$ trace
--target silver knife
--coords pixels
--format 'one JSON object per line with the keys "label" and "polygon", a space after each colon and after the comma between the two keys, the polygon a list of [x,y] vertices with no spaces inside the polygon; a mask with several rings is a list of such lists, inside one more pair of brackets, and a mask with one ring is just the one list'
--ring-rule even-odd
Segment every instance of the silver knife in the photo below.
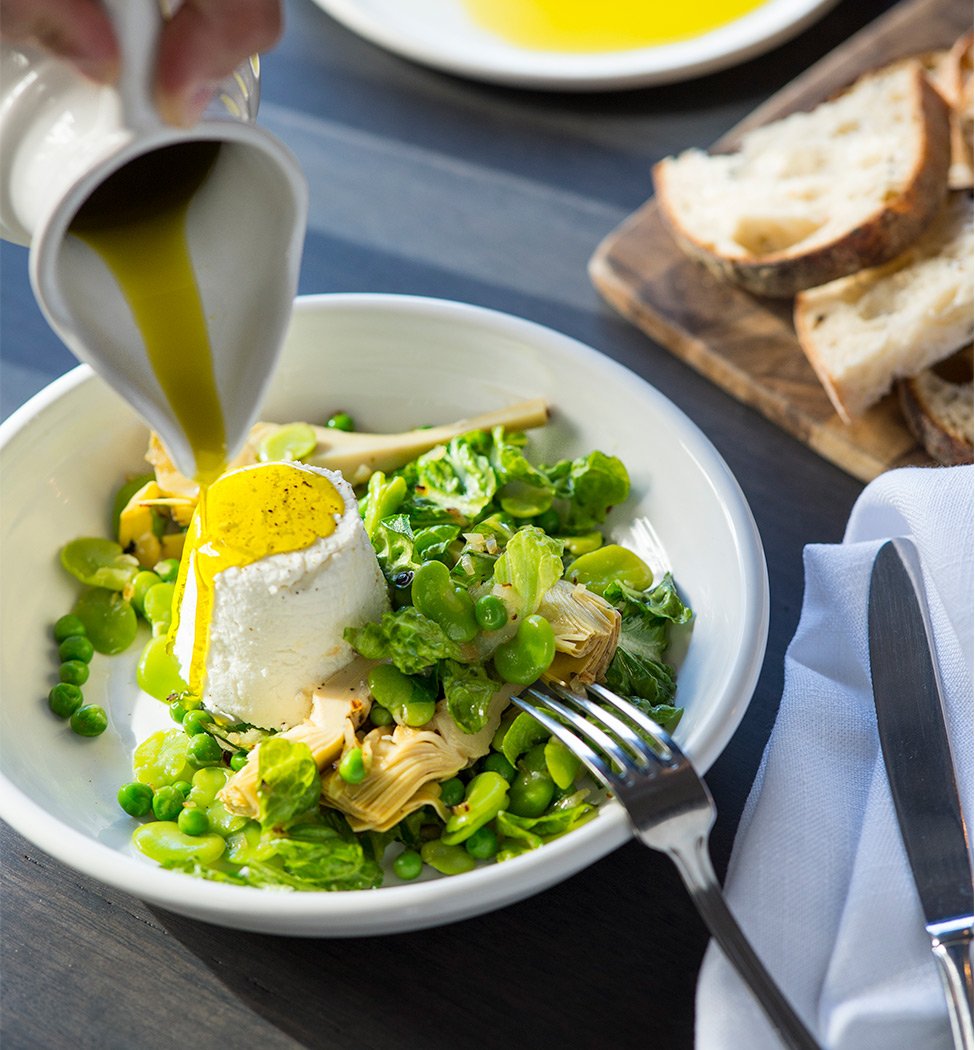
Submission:
{"label": "silver knife", "polygon": [[899,538],[884,543],[873,565],[869,595],[868,628],[871,674],[880,740],[897,816],[948,1003],[956,1047],[973,1050],[973,880],[965,827],[946,728],[940,678],[933,661],[933,643],[918,553],[910,540]]}

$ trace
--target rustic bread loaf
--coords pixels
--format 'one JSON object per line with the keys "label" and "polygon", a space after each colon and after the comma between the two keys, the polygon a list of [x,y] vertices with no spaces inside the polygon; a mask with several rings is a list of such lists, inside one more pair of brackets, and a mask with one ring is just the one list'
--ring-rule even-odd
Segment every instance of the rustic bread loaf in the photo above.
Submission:
{"label": "rustic bread loaf", "polygon": [[794,316],[797,338],[841,417],[848,422],[882,397],[897,378],[915,375],[972,341],[973,309],[973,231],[971,194],[962,190],[953,194],[923,236],[908,250],[885,265],[863,271],[797,295]]}
{"label": "rustic bread loaf", "polygon": [[653,173],[657,199],[679,245],[718,274],[762,295],[783,297],[894,258],[920,235],[944,202],[950,156],[949,110],[917,60],[907,60],[866,75],[844,93],[809,112],[797,113],[746,134],[737,153],[710,155],[696,148],[657,163]]}
{"label": "rustic bread loaf", "polygon": [[940,464],[953,465],[973,462],[973,401],[975,394],[973,381],[972,350],[971,346],[944,363],[945,367],[927,369],[917,376],[898,382],[898,395],[902,411],[910,428],[931,457]]}

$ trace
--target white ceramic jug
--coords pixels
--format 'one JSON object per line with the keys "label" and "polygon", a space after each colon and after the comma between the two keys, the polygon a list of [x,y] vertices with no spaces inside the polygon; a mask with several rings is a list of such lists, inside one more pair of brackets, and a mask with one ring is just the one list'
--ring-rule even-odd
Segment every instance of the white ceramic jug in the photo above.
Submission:
{"label": "white ceramic jug", "polygon": [[99,187],[111,193],[111,177],[137,160],[157,166],[159,192],[165,192],[170,160],[191,143],[215,142],[216,161],[187,207],[186,239],[207,326],[216,387],[223,413],[228,457],[237,452],[254,420],[288,323],[296,288],[307,213],[307,189],[296,160],[273,136],[252,124],[257,98],[240,75],[224,96],[225,115],[213,115],[213,106],[191,130],[164,125],[152,102],[152,79],[162,18],[158,0],[103,0],[113,19],[123,60],[116,87],[96,87],[61,62],[29,47],[0,46],[0,236],[29,246],[32,288],[47,319],[69,348],[122,394],[160,436],[179,469],[191,478],[198,473],[192,443],[174,412],[172,391],[164,393],[124,294],[101,257],[68,229],[80,208]]}

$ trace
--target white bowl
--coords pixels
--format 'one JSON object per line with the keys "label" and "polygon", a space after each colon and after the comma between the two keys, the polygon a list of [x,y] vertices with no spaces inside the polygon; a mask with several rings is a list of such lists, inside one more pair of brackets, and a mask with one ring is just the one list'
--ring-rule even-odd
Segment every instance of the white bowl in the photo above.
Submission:
{"label": "white bowl", "polygon": [[539,90],[596,91],[634,88],[678,82],[717,71],[758,56],[796,36],[834,6],[838,0],[767,0],[755,9],[726,24],[686,39],[659,45],[607,51],[565,51],[532,49],[510,42],[477,25],[460,0],[314,0],[322,9],[356,33],[385,49],[432,68],[476,80]]}
{"label": "white bowl", "polygon": [[[111,494],[126,473],[142,470],[146,431],[128,407],[84,365],[51,384],[0,427],[0,546],[3,582],[0,729],[0,817],[43,850],[74,868],[154,904],[192,917],[243,929],[306,936],[374,935],[441,924],[497,908],[565,878],[626,841],[630,831],[620,806],[607,802],[596,819],[569,835],[519,858],[459,876],[353,892],[293,893],[211,883],[161,869],[131,851],[132,822],[114,801],[118,786],[131,778],[130,758],[138,740],[169,721],[164,706],[138,692],[133,681],[138,645],[120,657],[96,657],[85,697],[109,710],[109,729],[97,739],[81,739],[49,713],[45,700],[57,664],[49,625],[72,605],[77,586],[58,566],[58,547],[75,536],[107,534]],[[263,416],[273,420],[320,420],[337,410],[350,411],[362,429],[395,430],[460,418],[532,396],[546,396],[554,408],[551,425],[533,434],[532,447],[544,461],[598,449],[621,456],[632,475],[633,495],[611,518],[620,533],[636,517],[647,515],[696,617],[679,670],[678,701],[687,711],[675,735],[703,772],[729,740],[745,711],[761,667],[767,635],[768,591],[764,557],[755,524],[737,483],[708,440],[670,401],[628,370],[574,340],[524,320],[456,302],[383,295],[337,295],[299,298]]]}

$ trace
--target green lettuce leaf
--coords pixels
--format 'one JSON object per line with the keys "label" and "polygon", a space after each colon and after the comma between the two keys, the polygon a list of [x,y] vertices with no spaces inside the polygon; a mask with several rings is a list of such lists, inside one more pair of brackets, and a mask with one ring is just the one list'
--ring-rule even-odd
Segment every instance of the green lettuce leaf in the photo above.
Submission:
{"label": "green lettuce leaf", "polygon": [[490,437],[480,431],[454,438],[448,444],[435,447],[403,469],[402,476],[411,492],[407,508],[414,525],[440,522],[469,523],[475,521],[492,502],[497,488],[497,477],[489,459]]}
{"label": "green lettuce leaf", "polygon": [[630,489],[629,475],[621,460],[597,450],[585,457],[561,461],[550,467],[540,468],[555,488],[557,508],[560,520],[560,530],[576,534],[593,531],[604,521],[610,510],[628,497]]}
{"label": "green lettuce leaf", "polygon": [[467,733],[476,733],[486,726],[491,699],[499,686],[489,678],[482,665],[463,664],[450,660],[445,660],[441,668],[442,683],[449,713],[460,728]]}
{"label": "green lettuce leaf", "polygon": [[460,653],[457,644],[450,640],[440,626],[410,605],[392,612],[385,613],[378,623],[370,623],[358,628],[345,628],[344,637],[361,655],[371,659],[388,659],[404,674],[424,674],[440,659],[459,659]]}
{"label": "green lettuce leaf", "polygon": [[562,543],[535,526],[527,526],[514,533],[495,565],[494,572],[494,583],[504,588],[505,600],[510,612],[522,618],[532,615],[536,612],[543,596],[562,576],[563,564],[561,559]]}
{"label": "green lettuce leaf", "polygon": [[257,793],[259,806],[258,819],[263,829],[284,828],[316,807],[321,793],[320,776],[309,747],[303,743],[288,740],[281,736],[272,736],[263,741],[258,750],[258,782]]}

